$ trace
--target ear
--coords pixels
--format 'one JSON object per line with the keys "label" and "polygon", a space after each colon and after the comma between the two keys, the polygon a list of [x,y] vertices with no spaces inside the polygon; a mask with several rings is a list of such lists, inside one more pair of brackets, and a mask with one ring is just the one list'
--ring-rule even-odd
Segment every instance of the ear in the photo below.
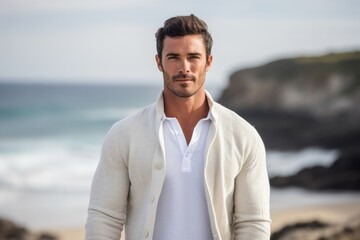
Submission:
{"label": "ear", "polygon": [[213,58],[213,55],[209,55],[209,56],[206,63],[206,69],[205,67],[206,71],[206,72],[210,70]]}
{"label": "ear", "polygon": [[160,59],[158,55],[156,55],[155,58],[157,65],[157,66],[159,70],[159,71],[163,72],[162,64]]}

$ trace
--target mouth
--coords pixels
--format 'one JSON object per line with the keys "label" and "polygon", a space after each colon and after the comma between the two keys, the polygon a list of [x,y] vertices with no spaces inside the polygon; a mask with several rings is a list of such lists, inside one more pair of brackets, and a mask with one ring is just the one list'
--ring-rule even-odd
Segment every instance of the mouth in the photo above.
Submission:
{"label": "mouth", "polygon": [[195,77],[191,75],[184,74],[181,74],[177,75],[173,77],[173,81],[182,82],[184,82],[195,81]]}
{"label": "mouth", "polygon": [[193,81],[193,79],[191,78],[178,78],[173,80],[180,82],[184,82]]}

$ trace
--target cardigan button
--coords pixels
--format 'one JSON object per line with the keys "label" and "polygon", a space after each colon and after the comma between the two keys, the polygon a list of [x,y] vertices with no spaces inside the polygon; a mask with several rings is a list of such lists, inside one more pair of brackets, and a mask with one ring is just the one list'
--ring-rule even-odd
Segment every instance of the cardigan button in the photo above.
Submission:
{"label": "cardigan button", "polygon": [[155,168],[159,170],[162,168],[163,164],[160,162],[159,162],[155,164]]}

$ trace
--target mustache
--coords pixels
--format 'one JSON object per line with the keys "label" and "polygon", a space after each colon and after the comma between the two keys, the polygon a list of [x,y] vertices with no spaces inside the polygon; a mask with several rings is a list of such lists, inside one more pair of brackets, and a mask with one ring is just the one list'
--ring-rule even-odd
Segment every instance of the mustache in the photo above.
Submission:
{"label": "mustache", "polygon": [[182,73],[175,75],[172,77],[172,80],[184,79],[184,78],[193,80],[194,82],[196,79],[197,78],[193,75],[189,74],[180,74]]}

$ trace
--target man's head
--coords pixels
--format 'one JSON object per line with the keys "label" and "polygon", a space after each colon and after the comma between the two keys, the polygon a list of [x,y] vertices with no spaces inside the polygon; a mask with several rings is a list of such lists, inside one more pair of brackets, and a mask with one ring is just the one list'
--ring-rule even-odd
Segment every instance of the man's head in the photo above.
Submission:
{"label": "man's head", "polygon": [[191,97],[199,93],[199,96],[204,94],[204,85],[206,73],[210,68],[212,61],[211,49],[212,39],[207,30],[206,24],[194,15],[170,18],[165,22],[165,26],[156,32],[158,53],[156,56],[156,60],[158,68],[163,74],[164,86],[164,93],[174,95],[178,97],[186,98]]}
{"label": "man's head", "polygon": [[194,15],[192,14],[188,16],[181,16],[173,17],[165,21],[164,27],[159,28],[155,35],[156,39],[157,53],[161,61],[162,60],[163,44],[166,36],[171,37],[179,37],[189,35],[200,35],[202,36],[206,52],[206,56],[207,58],[211,55],[211,51],[213,42],[206,23]]}

